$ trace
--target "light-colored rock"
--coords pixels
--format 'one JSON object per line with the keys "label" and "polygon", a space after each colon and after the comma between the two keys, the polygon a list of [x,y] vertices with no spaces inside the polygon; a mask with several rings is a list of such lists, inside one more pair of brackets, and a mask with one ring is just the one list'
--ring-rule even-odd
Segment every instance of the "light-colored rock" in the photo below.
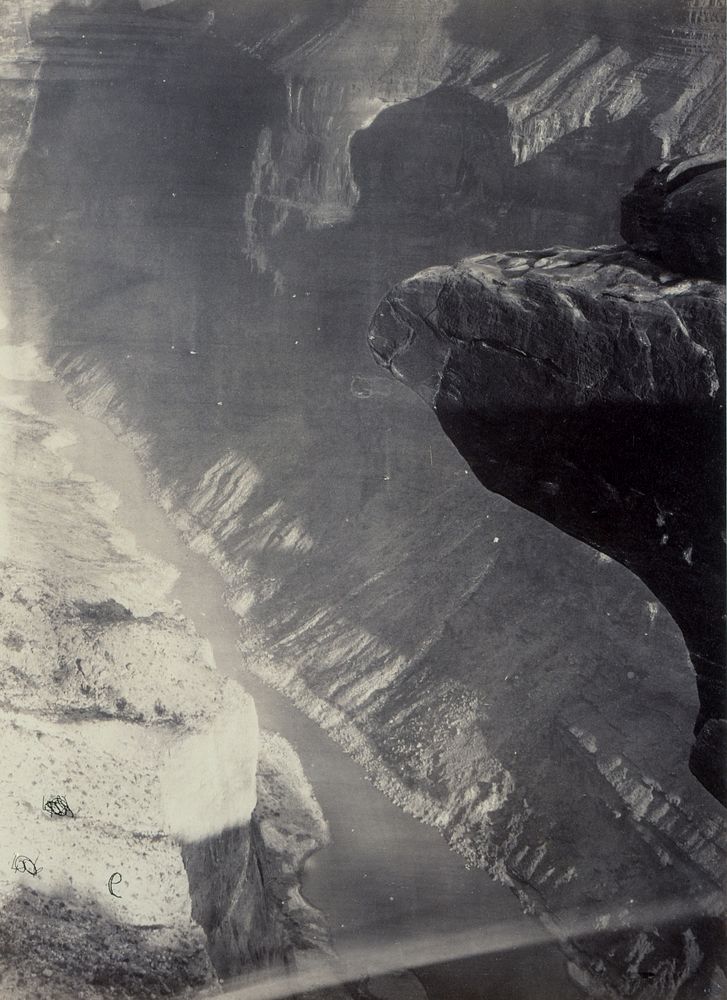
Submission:
{"label": "light-colored rock", "polygon": [[[35,978],[54,980],[54,996],[96,996],[118,987],[138,997],[216,983],[218,956],[210,949],[209,928],[199,924],[190,849],[216,842],[218,863],[226,864],[225,843],[235,837],[229,861],[239,860],[239,871],[226,873],[225,891],[241,892],[245,910],[238,916],[249,935],[240,945],[252,957],[258,948],[285,947],[275,923],[276,904],[259,880],[258,863],[247,867],[244,855],[261,848],[249,831],[256,800],[258,729],[254,703],[238,685],[216,672],[210,648],[176,612],[167,594],[175,573],[137,552],[132,537],[113,524],[114,498],[87,477],[77,477],[62,450],[72,439],[35,412],[31,403],[5,394],[0,449],[6,458],[0,485],[3,526],[0,595],[0,746],[6,770],[0,832],[0,928],[4,996],[31,997]],[[23,365],[6,365],[6,373],[34,378],[30,348],[15,353]],[[270,942],[253,940],[270,919]],[[57,804],[57,816],[47,804],[60,795],[69,809]]]}

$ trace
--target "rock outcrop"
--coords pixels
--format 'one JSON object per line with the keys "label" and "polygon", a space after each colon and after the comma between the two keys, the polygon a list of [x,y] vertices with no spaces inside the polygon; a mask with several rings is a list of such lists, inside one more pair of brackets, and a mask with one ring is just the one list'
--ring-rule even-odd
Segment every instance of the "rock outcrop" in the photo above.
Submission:
{"label": "rock outcrop", "polygon": [[[449,268],[432,268],[397,286],[378,307],[368,340],[377,360],[421,395],[435,409],[440,422],[483,483],[623,563],[639,575],[668,608],[683,631],[697,675],[700,703],[693,768],[710,790],[724,801],[723,759],[718,752],[709,764],[704,747],[717,748],[725,717],[723,492],[724,488],[724,286],[666,270],[628,248],[556,249],[539,252],[482,255]],[[692,244],[710,247],[710,239],[701,233]],[[696,191],[697,210],[688,214],[697,221],[701,202]],[[692,272],[701,259],[695,250]],[[719,255],[712,245],[711,262]]]}
{"label": "rock outcrop", "polygon": [[[29,574],[16,564],[3,564],[3,751],[8,777],[1,836],[3,856],[32,856],[38,875],[4,866],[2,924],[4,972],[11,982],[21,970],[52,978],[61,997],[77,982],[82,996],[86,987],[121,988],[130,995],[155,995],[193,985],[212,984],[232,967],[238,972],[267,955],[285,955],[284,935],[276,907],[259,875],[252,811],[255,805],[256,719],[251,700],[212,672],[195,637],[182,623],[161,615],[139,619],[115,602],[77,603],[53,574]],[[222,871],[226,891],[217,895],[227,933],[224,950],[200,912],[201,885]],[[72,812],[53,815],[43,804],[61,793]],[[195,757],[195,768],[177,769],[202,742],[211,752]],[[193,871],[188,858],[202,851],[204,872]],[[236,910],[228,912],[224,900],[235,900]]]}
{"label": "rock outcrop", "polygon": [[[368,341],[377,362],[424,399],[483,485],[505,496],[633,570],[671,612],[685,637],[697,678],[700,705],[690,763],[693,772],[711,793],[725,803],[724,453],[725,286],[710,279],[719,253],[712,236],[722,231],[709,214],[708,232],[695,232],[681,274],[665,269],[664,228],[648,259],[632,247],[556,248],[535,252],[491,253],[422,272],[394,287],[375,310]],[[667,730],[648,721],[648,703],[635,703],[630,737],[619,721],[629,763],[638,773],[657,745],[667,754]],[[683,801],[684,787],[677,795],[674,766],[655,781],[655,758],[626,795],[638,825],[651,822],[654,789],[668,801]],[[679,186],[683,219],[700,220],[702,179],[711,177],[710,163],[685,165],[685,184]],[[544,907],[551,911],[562,878],[544,888],[545,879],[522,869],[522,854],[505,854],[503,865],[515,878],[542,886]],[[653,197],[639,220],[638,248],[674,209],[673,201],[653,208]],[[593,724],[568,727],[583,747],[596,754],[603,730]],[[714,958],[722,950],[717,922],[702,928],[699,947]],[[592,691],[560,704],[561,717],[580,713],[579,702],[595,707],[597,682]],[[619,752],[598,770],[611,781],[625,764]],[[651,871],[656,895],[671,879],[658,865]],[[597,792],[598,783],[576,783],[584,806]],[[528,727],[537,726],[533,698],[522,705]],[[606,968],[619,967],[618,948],[607,948]],[[618,995],[642,994],[625,976]],[[682,983],[698,990],[685,958]],[[610,837],[610,820],[594,824],[601,838]],[[680,175],[674,163],[651,177]],[[647,937],[632,941],[632,956],[646,944]],[[687,938],[696,925],[688,919],[680,925]],[[643,183],[626,205],[637,205]],[[606,699],[617,700],[613,679]],[[652,867],[644,860],[638,878]],[[664,981],[654,995],[669,991]],[[723,217],[724,205],[710,209]]]}
{"label": "rock outcrop", "polygon": [[632,247],[678,273],[725,282],[725,200],[726,196],[724,150],[714,153],[665,163],[648,171],[622,200],[621,235]]}

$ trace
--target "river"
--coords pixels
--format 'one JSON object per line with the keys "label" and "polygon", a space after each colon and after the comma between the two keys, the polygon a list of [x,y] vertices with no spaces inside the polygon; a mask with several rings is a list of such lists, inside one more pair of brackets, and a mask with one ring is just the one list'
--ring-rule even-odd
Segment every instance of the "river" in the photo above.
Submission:
{"label": "river", "polygon": [[[255,698],[261,726],[281,734],[294,745],[330,826],[332,843],[308,859],[302,876],[305,897],[327,915],[337,953],[360,972],[362,964],[373,973],[384,971],[398,952],[409,963],[418,956],[417,975],[432,1000],[567,1000],[581,995],[568,977],[563,956],[536,920],[523,914],[514,895],[481,870],[469,870],[462,858],[450,851],[439,833],[405,814],[371,784],[362,768],[283,696],[260,682],[246,667],[237,645],[244,624],[225,604],[223,582],[214,568],[185,544],[161,508],[150,497],[142,469],[131,451],[102,423],[73,409],[57,384],[34,382],[30,388],[33,404],[45,416],[73,432],[77,442],[65,452],[76,468],[111,487],[119,494],[118,521],[135,536],[139,547],[174,565],[180,573],[173,593],[185,615],[211,643],[219,670],[238,680]],[[456,957],[427,964],[435,957],[440,960],[449,951]],[[517,946],[505,947],[510,937]]]}

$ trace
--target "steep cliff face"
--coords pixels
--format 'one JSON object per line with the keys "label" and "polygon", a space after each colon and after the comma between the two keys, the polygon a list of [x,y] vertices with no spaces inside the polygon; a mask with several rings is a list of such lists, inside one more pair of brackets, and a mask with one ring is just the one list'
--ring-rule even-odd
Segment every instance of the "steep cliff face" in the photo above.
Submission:
{"label": "steep cliff face", "polygon": [[[725,658],[724,639],[724,285],[675,273],[625,247],[587,250],[554,249],[517,254],[493,253],[425,271],[395,287],[376,309],[368,340],[377,361],[426,401],[481,482],[626,565],[644,579],[682,627],[696,672],[700,703],[691,768],[709,790],[724,801]],[[620,714],[618,742],[629,743],[625,772],[623,752],[597,766],[607,781],[620,772],[632,789],[626,795],[638,826],[651,825],[670,838],[677,831],[656,799],[685,802],[683,788],[676,792],[674,767],[663,772],[651,754],[671,739],[660,723],[652,730],[641,697],[653,704],[662,698],[655,689],[631,692],[634,732],[626,736],[627,718]],[[591,691],[583,700],[559,701],[558,716],[582,747],[599,757],[601,725],[574,721],[586,704],[603,712],[603,701]],[[541,887],[549,909],[558,882],[536,876],[542,862],[536,853],[525,878]],[[641,862],[662,889],[672,878],[660,867],[660,847],[651,862]],[[524,854],[504,851],[503,865],[519,878]],[[523,710],[529,730],[536,725],[530,680]],[[592,807],[594,784],[586,778],[577,784]],[[608,671],[610,704],[618,697],[613,670]],[[599,836],[609,838],[613,820],[598,821]],[[699,194],[694,193],[693,223],[701,218]],[[518,750],[529,757],[534,748],[529,738]]]}
{"label": "steep cliff face", "polygon": [[[704,737],[712,744],[725,716],[724,641],[723,452],[724,285],[668,272],[626,248],[585,251],[564,250],[481,256],[450,269],[431,269],[396,288],[379,307],[369,338],[376,358],[426,399],[481,481],[631,567],[671,611],[686,637],[696,671],[701,703],[695,733],[712,719]],[[673,202],[655,213],[647,196],[638,238],[655,229],[658,256],[691,255],[692,274],[706,255],[709,274],[719,267],[724,214],[723,167],[688,178],[695,164],[687,160],[677,234],[668,234]],[[725,798],[721,756],[706,768],[700,751],[698,770],[710,789]],[[702,189],[710,191],[713,174],[723,182],[704,226]],[[639,188],[624,204],[629,219],[636,217]]]}
{"label": "steep cliff face", "polygon": [[46,14],[54,4],[54,0],[7,0],[0,14],[0,210],[6,211],[10,202],[9,192],[17,165],[20,159],[30,132],[34,107],[38,94],[36,79],[40,70],[41,56],[32,46],[30,25],[35,16]]}
{"label": "steep cliff face", "polygon": [[[479,104],[482,116],[503,111],[497,142],[506,152],[506,169],[500,164],[500,176],[511,173],[516,184],[517,166],[532,163],[521,180],[547,212],[552,194],[551,180],[558,169],[585,183],[594,182],[593,168],[605,151],[610,167],[599,180],[615,192],[654,157],[701,152],[719,140],[723,110],[722,5],[705,0],[639,5],[638,11],[616,0],[605,4],[509,4],[505,13],[492,3],[448,2],[388,3],[366,0],[341,16],[335,26],[321,26],[302,44],[283,27],[253,46],[286,81],[289,105],[284,120],[266,126],[260,136],[246,209],[248,252],[263,267],[270,261],[270,244],[290,218],[313,225],[330,224],[351,214],[361,188],[351,163],[350,146],[355,133],[367,129],[386,107],[404,105],[446,86]],[[472,169],[471,152],[459,135],[451,144],[461,155],[451,174]],[[443,144],[433,156],[446,168],[447,148]],[[284,263],[273,253],[274,267],[284,274]],[[460,127],[457,117],[450,124],[455,133]],[[405,155],[411,147],[403,142],[399,149]],[[642,136],[654,138],[650,149]]]}
{"label": "steep cliff face", "polygon": [[[252,514],[267,496],[261,472],[227,459],[181,502],[174,489],[165,489],[163,499],[194,545],[218,560],[253,636],[245,655],[260,675],[281,687],[355,754],[396,801],[437,826],[472,863],[483,865],[515,889],[530,907],[551,912],[558,933],[558,914],[601,903],[616,883],[621,889],[610,936],[602,914],[589,919],[576,946],[566,943],[575,974],[591,991],[613,996],[671,997],[709,983],[715,965],[714,932],[706,919],[722,877],[724,828],[711,800],[685,769],[696,703],[686,651],[664,606],[620,566],[563,537],[556,530],[477,488],[474,477],[455,467],[455,484],[431,480],[441,495],[437,503],[407,491],[408,514],[395,518],[379,499],[369,498],[363,514],[370,519],[367,548],[355,552],[343,526],[325,550],[293,523],[272,541],[289,576],[270,580],[266,596],[250,565],[241,567],[217,539],[231,536],[239,509],[249,510],[248,536],[270,539],[271,521],[287,511]],[[132,417],[101,366],[67,372],[81,404],[109,419],[121,434]],[[153,445],[137,431],[129,438],[151,463]],[[678,911],[668,931],[663,927],[659,898]],[[406,469],[392,463],[390,476],[401,482]],[[402,598],[411,591],[419,595],[416,604]],[[693,905],[698,917],[680,915]]]}

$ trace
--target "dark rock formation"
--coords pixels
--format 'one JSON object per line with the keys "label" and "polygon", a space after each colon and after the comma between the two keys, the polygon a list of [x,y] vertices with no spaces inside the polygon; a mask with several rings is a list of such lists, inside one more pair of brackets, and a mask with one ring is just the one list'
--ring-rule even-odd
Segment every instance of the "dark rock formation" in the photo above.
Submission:
{"label": "dark rock formation", "polygon": [[722,281],[725,277],[725,155],[721,152],[713,155],[708,154],[659,165],[646,172],[622,200],[621,235],[634,249],[659,261],[675,272]]}
{"label": "dark rock formation", "polygon": [[124,920],[118,921],[101,902],[84,900],[82,905],[70,898],[35,891],[28,885],[22,885],[14,896],[4,902],[0,938],[3,972],[3,996],[17,998],[46,995],[63,1000],[90,1000],[118,996],[143,1000],[157,1000],[162,996],[184,995],[189,990],[214,989],[214,973],[201,936],[194,949],[172,946],[161,925],[135,926]]}
{"label": "dark rock formation", "polygon": [[724,651],[723,442],[724,293],[721,286],[705,280],[683,280],[622,247],[588,250],[553,249],[537,253],[484,255],[453,267],[428,270],[395,287],[376,310],[369,343],[378,361],[432,404],[444,428],[482,483],[633,569],[668,608],[683,631],[696,670],[700,702],[692,769],[708,788],[724,801],[724,782],[719,751],[725,713]]}
{"label": "dark rock formation", "polygon": [[193,918],[205,931],[208,953],[217,974],[224,979],[270,964],[279,964],[282,957],[292,962],[292,950],[279,912],[269,890],[265,859],[265,848],[260,835],[258,820],[253,815],[250,824],[234,826],[203,840],[182,846],[182,855],[189,882]]}

